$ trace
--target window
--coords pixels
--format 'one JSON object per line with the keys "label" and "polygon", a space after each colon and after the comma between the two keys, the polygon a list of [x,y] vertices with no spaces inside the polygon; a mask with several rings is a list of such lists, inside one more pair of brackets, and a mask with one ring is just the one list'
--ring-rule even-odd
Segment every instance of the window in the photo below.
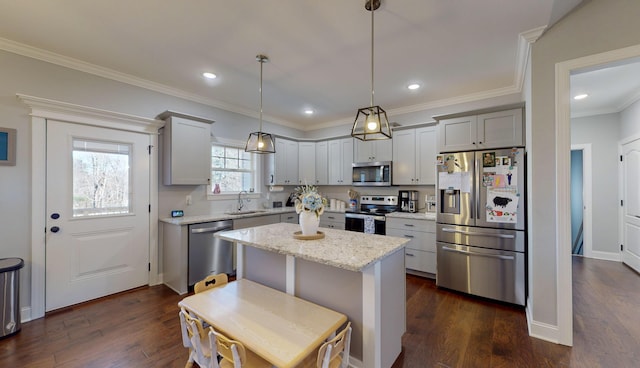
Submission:
{"label": "window", "polygon": [[222,145],[218,143],[213,143],[211,153],[212,153],[211,192],[217,194],[228,194],[239,193],[240,191],[255,192],[257,168],[255,154],[245,152],[244,148],[240,148],[227,145]]}
{"label": "window", "polygon": [[91,141],[83,139],[74,139],[72,163],[73,167],[73,217],[126,214],[131,212],[130,165],[132,147],[130,145],[116,143]]}

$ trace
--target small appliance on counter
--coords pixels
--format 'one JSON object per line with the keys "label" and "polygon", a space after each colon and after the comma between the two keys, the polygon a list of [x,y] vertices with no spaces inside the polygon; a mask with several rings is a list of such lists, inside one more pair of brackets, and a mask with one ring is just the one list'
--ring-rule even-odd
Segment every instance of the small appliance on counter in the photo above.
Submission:
{"label": "small appliance on counter", "polygon": [[418,212],[419,199],[419,192],[414,190],[400,190],[398,195],[400,208],[400,211],[413,213]]}

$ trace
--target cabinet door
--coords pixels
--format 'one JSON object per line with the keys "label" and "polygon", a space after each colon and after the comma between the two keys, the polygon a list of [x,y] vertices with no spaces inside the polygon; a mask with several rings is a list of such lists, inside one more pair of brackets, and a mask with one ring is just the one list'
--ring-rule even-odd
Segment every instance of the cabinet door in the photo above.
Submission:
{"label": "cabinet door", "polygon": [[456,152],[476,149],[477,123],[477,116],[467,116],[456,118],[440,120],[440,152]]}
{"label": "cabinet door", "polygon": [[328,142],[328,184],[333,185],[340,185],[342,180],[342,148],[340,140],[332,140]]}
{"label": "cabinet door", "polygon": [[416,140],[415,135],[415,129],[408,129],[394,132],[393,157],[393,164],[392,169],[393,175],[392,180],[394,185],[408,185],[415,184],[415,151],[416,153],[415,144]]}
{"label": "cabinet door", "polygon": [[299,184],[316,184],[316,142],[300,142],[298,145],[298,180]]}
{"label": "cabinet door", "polygon": [[285,180],[288,185],[297,185],[299,180],[298,166],[299,154],[298,142],[292,141],[287,141],[286,146],[286,153],[284,171],[285,169]]}
{"label": "cabinet door", "polygon": [[354,139],[354,147],[353,162],[370,162],[374,160],[375,153],[374,152],[374,147],[375,141],[363,141],[358,139]]}
{"label": "cabinet door", "polygon": [[275,138],[275,149],[276,151],[272,158],[267,156],[267,160],[272,160],[272,166],[270,172],[268,173],[269,177],[268,181],[275,185],[285,185],[287,180],[286,175],[284,169],[286,165],[286,161],[287,153],[286,153],[288,141],[280,138]]}
{"label": "cabinet door", "polygon": [[163,134],[163,164],[164,176],[163,181],[165,185],[200,185],[209,183],[211,172],[211,157],[210,124],[177,117],[171,117],[165,126]]}
{"label": "cabinet door", "polygon": [[354,138],[346,138],[341,140],[342,162],[342,175],[341,185],[352,185],[352,162],[353,164]]}
{"label": "cabinet door", "polygon": [[393,157],[393,140],[391,139],[382,140],[374,141],[374,145],[375,149],[373,157],[374,157],[374,161],[380,162],[381,161],[392,161]]}
{"label": "cabinet door", "polygon": [[437,148],[436,145],[437,128],[435,127],[416,128],[415,140],[416,138],[416,183],[422,185],[435,185],[436,181],[435,166]]}
{"label": "cabinet door", "polygon": [[316,142],[316,185],[325,185],[329,184],[328,173],[328,142],[326,141]]}
{"label": "cabinet door", "polygon": [[478,142],[477,149],[494,148],[506,148],[523,145],[523,126],[522,109],[509,110],[479,115],[477,118],[477,136]]}

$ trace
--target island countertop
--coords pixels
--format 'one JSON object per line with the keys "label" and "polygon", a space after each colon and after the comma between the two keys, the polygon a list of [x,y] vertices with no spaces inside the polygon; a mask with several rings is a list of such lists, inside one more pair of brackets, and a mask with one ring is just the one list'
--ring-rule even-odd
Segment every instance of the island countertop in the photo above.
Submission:
{"label": "island countertop", "polygon": [[310,240],[300,240],[293,237],[294,232],[299,231],[301,227],[297,224],[283,223],[267,225],[215,233],[215,236],[225,240],[236,242],[277,253],[287,255],[352,271],[359,272],[371,264],[389,255],[402,248],[410,239],[404,238],[354,232],[336,229],[322,228],[318,230],[325,234],[324,239]]}

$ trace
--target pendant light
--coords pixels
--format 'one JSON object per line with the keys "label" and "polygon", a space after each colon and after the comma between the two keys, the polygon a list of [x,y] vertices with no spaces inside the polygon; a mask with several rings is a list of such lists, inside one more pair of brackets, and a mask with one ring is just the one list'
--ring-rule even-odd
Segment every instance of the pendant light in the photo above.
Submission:
{"label": "pendant light", "polygon": [[358,109],[352,129],[351,136],[364,141],[371,140],[376,140],[391,139],[392,133],[387,116],[386,111],[379,106],[374,105],[374,11],[380,7],[381,0],[366,0],[365,9],[371,12],[371,95],[370,106]]}
{"label": "pendant light", "polygon": [[269,61],[267,56],[260,54],[256,56],[256,60],[260,63],[260,120],[259,130],[256,132],[250,133],[245,148],[245,152],[250,152],[263,154],[268,153],[275,153],[275,147],[272,135],[267,133],[262,132],[263,99],[263,64]]}

